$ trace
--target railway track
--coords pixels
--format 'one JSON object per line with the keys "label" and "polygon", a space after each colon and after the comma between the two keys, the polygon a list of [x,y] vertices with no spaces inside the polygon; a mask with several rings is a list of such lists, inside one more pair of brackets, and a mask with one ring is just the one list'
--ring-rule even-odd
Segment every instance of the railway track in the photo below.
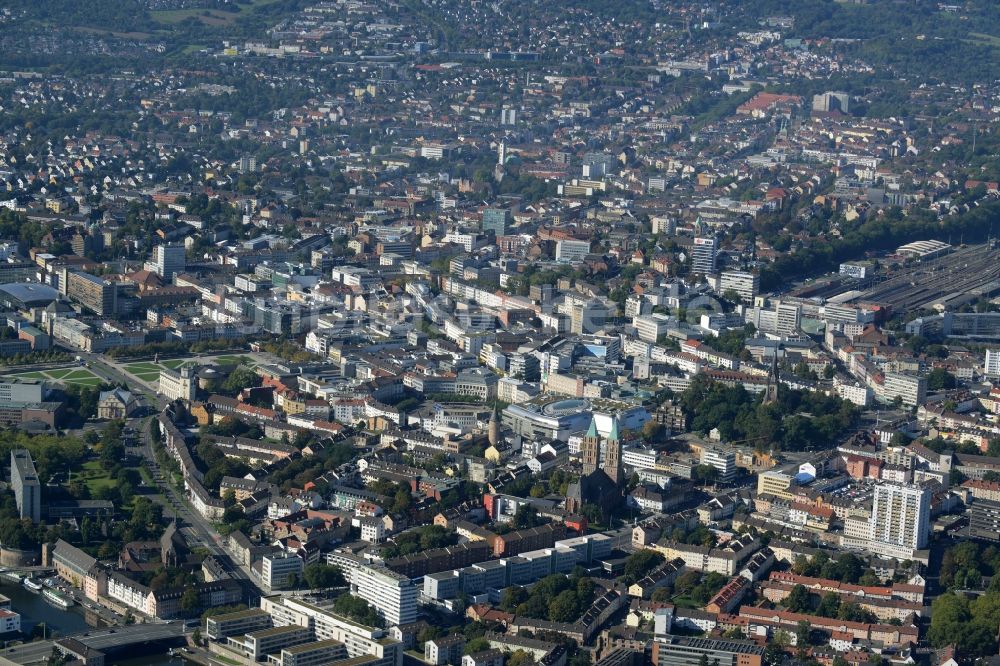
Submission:
{"label": "railway track", "polygon": [[862,294],[858,299],[890,306],[895,311],[904,311],[925,308],[955,293],[968,293],[1000,279],[1000,252],[984,245],[960,249],[952,253],[925,263],[916,264],[903,274],[895,276]]}

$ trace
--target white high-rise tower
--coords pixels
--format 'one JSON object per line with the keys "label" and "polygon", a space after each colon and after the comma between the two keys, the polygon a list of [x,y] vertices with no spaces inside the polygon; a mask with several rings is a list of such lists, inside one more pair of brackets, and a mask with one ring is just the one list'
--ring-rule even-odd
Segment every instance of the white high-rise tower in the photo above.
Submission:
{"label": "white high-rise tower", "polygon": [[916,549],[925,548],[928,540],[931,494],[929,490],[920,486],[886,483],[875,486],[871,522],[871,540]]}

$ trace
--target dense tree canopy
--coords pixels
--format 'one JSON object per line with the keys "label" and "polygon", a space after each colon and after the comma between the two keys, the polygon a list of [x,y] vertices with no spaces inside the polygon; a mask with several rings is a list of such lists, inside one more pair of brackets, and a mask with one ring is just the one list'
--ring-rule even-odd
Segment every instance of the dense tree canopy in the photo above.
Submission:
{"label": "dense tree canopy", "polygon": [[814,392],[780,389],[777,403],[768,405],[746,391],[742,386],[728,387],[703,377],[696,377],[681,396],[681,404],[688,417],[691,429],[705,434],[717,427],[724,441],[740,441],[753,445],[761,450],[776,449],[789,451],[818,450],[832,447],[836,441],[854,422],[857,416],[857,409],[852,404],[837,397]]}

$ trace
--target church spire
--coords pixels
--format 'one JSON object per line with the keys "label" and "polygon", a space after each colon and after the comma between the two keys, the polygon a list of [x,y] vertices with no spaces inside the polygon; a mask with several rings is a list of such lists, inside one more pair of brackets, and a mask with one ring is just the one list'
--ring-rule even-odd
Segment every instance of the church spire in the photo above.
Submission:
{"label": "church spire", "polygon": [[764,404],[772,404],[778,401],[778,388],[780,381],[778,363],[778,351],[784,347],[780,343],[775,345],[772,355],[772,360],[771,367],[769,371],[764,400]]}

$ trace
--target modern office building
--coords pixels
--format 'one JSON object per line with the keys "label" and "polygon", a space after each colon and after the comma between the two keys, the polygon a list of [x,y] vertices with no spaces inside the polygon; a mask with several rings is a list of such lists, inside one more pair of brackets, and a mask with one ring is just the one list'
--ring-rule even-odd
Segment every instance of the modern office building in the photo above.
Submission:
{"label": "modern office building", "polygon": [[508,226],[510,225],[511,217],[510,210],[505,208],[497,208],[491,207],[484,210],[482,216],[482,229],[484,232],[492,230],[497,237],[506,235]]}
{"label": "modern office building", "polygon": [[871,522],[871,539],[878,542],[915,549],[923,549],[927,544],[928,539],[931,496],[931,491],[921,486],[884,483],[875,486]]}
{"label": "modern office building", "polygon": [[653,313],[646,315],[638,315],[632,318],[632,324],[635,329],[640,340],[652,343],[656,343],[661,337],[666,334],[672,322],[670,317],[661,313]]}
{"label": "modern office building", "polygon": [[771,495],[786,500],[790,500],[792,496],[791,489],[793,482],[793,475],[775,470],[768,470],[757,474],[757,491],[758,495]]}
{"label": "modern office building", "polygon": [[590,241],[566,240],[559,240],[556,244],[555,258],[557,262],[566,263],[580,263],[590,252]]}
{"label": "modern office building", "polygon": [[715,273],[716,269],[718,246],[718,240],[714,237],[695,237],[691,251],[691,269],[693,273],[707,274],[711,274]]}
{"label": "modern office building", "polygon": [[261,581],[271,590],[289,587],[295,581],[302,579],[303,563],[302,559],[293,554],[281,552],[263,556],[261,564]]}
{"label": "modern office building", "polygon": [[156,273],[162,277],[165,281],[172,281],[175,275],[184,272],[186,264],[185,247],[181,244],[167,244],[154,246],[152,264]]}
{"label": "modern office building", "polygon": [[367,666],[402,666],[403,654],[402,643],[390,636],[387,630],[363,625],[357,622],[338,616],[329,609],[295,598],[276,595],[261,598],[261,609],[271,614],[275,626],[299,626],[312,628],[314,641],[336,640],[346,647],[348,657],[352,659],[364,658],[362,662]]}
{"label": "modern office building", "polygon": [[725,483],[731,482],[735,477],[737,468],[735,451],[731,449],[726,449],[706,446],[702,449],[700,463],[715,468],[718,472],[718,481]]}
{"label": "modern office building", "polygon": [[79,303],[97,315],[104,317],[112,317],[116,312],[116,296],[117,292],[114,282],[80,271],[68,271],[66,275],[66,295],[71,299]]}
{"label": "modern office building", "polygon": [[1000,542],[1000,502],[976,499],[970,506],[968,511],[969,517],[969,525],[968,532],[973,538],[987,540],[994,542]]}
{"label": "modern office building", "polygon": [[[282,649],[276,666],[317,666],[339,662],[347,658],[347,652],[344,644],[334,639],[306,643]],[[272,663],[276,661],[272,657]]]}
{"label": "modern office building", "polygon": [[12,403],[36,403],[44,401],[47,392],[44,383],[39,380],[9,378],[0,380],[0,405]]}
{"label": "modern office building", "polygon": [[801,306],[795,304],[778,302],[775,307],[776,317],[776,330],[779,334],[790,335],[798,331],[801,323]]}
{"label": "modern office building", "polygon": [[364,599],[383,615],[388,625],[399,625],[415,621],[417,617],[417,601],[418,591],[409,578],[383,567],[361,566],[351,571],[351,592],[356,596]]}
{"label": "modern office building", "polygon": [[25,449],[16,449],[11,452],[11,484],[15,494],[16,504],[20,518],[29,519],[34,523],[40,522],[41,505],[40,496],[40,484],[34,464],[29,451]]}
{"label": "modern office building", "polygon": [[286,648],[308,643],[312,638],[312,633],[308,627],[291,625],[273,627],[250,632],[238,637],[227,637],[227,648],[242,656],[248,663],[259,662],[266,662],[269,655],[274,655]]}

